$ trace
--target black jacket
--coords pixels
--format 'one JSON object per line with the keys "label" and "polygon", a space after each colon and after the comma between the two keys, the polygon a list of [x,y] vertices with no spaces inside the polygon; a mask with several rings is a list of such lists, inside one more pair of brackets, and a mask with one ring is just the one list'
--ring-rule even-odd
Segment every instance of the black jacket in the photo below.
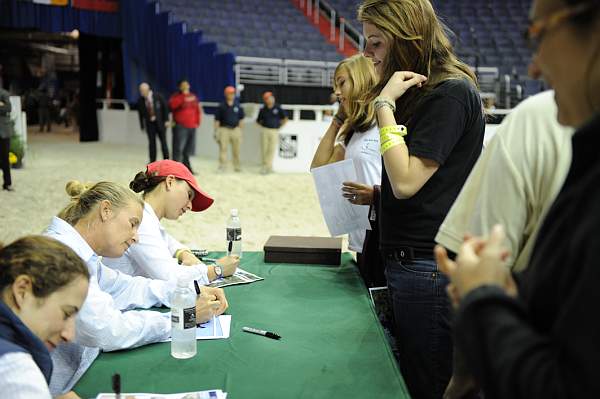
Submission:
{"label": "black jacket", "polygon": [[[165,122],[169,120],[168,118],[169,110],[167,105],[163,97],[157,92],[153,92],[152,95],[157,127],[160,129],[165,129]],[[148,110],[146,106],[145,98],[140,96],[137,103],[137,107],[140,123],[140,128],[145,131],[146,125],[150,122],[150,118]]]}
{"label": "black jacket", "polygon": [[470,370],[482,385],[487,399],[584,398],[600,398],[600,320],[598,313],[600,300],[600,114],[573,135],[573,161],[565,183],[548,214],[540,231],[528,269],[519,276],[519,298],[513,299],[504,294],[500,288],[485,286],[472,291],[463,300],[457,316],[455,332],[457,344],[464,353]]}

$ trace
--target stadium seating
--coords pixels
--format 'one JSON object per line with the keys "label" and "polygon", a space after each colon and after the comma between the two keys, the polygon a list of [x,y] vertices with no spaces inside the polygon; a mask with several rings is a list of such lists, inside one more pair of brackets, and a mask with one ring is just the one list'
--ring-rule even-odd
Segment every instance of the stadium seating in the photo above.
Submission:
{"label": "stadium seating", "polygon": [[161,8],[172,12],[175,19],[186,22],[189,29],[203,31],[203,41],[213,41],[217,43],[219,52],[230,52],[238,56],[325,61],[339,61],[342,57],[333,45],[329,44],[316,28],[309,24],[304,16],[290,1],[282,0],[273,1],[255,0],[204,0],[200,2],[188,0],[160,0]]}
{"label": "stadium seating", "polygon": [[[451,37],[460,58],[472,66],[483,67],[498,67],[500,79],[506,75],[510,76],[513,85],[522,85],[525,97],[544,89],[542,83],[533,81],[527,77],[527,66],[531,58],[531,52],[525,41],[523,33],[527,27],[528,15],[532,0],[432,0],[435,10],[452,32]],[[357,19],[357,10],[360,0],[327,0],[333,8],[359,31],[363,30]]]}

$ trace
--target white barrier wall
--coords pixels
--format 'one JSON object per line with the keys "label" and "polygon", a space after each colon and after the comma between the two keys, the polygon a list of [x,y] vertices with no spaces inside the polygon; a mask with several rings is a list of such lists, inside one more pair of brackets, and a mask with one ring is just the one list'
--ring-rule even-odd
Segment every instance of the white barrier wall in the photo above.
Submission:
{"label": "white barrier wall", "polygon": [[[276,151],[273,167],[276,172],[291,173],[308,172],[313,155],[321,138],[331,122],[322,121],[322,112],[316,112],[317,120],[299,120],[299,109],[306,109],[302,106],[293,106],[294,114],[288,123],[281,129],[279,147]],[[100,141],[108,143],[134,145],[138,147],[147,154],[148,148],[147,135],[140,128],[136,110],[98,109],[98,118]],[[260,126],[255,123],[258,107],[250,105],[250,111],[243,124],[243,141],[241,149],[241,163],[247,165],[261,165],[261,133]],[[196,136],[196,156],[206,159],[218,160],[218,146],[213,137],[214,117],[205,113]],[[486,144],[494,133],[497,125],[486,125]],[[171,138],[172,129],[168,129],[167,136],[169,147],[172,152]],[[317,107],[307,106],[311,110]],[[160,148],[157,143],[159,156]]]}

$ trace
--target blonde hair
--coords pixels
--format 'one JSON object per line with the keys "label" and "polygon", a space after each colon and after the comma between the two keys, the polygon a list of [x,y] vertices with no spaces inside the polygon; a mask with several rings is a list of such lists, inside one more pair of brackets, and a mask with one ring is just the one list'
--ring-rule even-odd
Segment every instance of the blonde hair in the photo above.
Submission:
{"label": "blonde hair", "polygon": [[372,101],[364,101],[364,94],[372,89],[377,83],[377,75],[372,61],[361,54],[357,54],[341,61],[336,68],[334,75],[334,87],[337,87],[337,78],[340,73],[346,72],[350,81],[352,88],[350,94],[346,100],[345,107],[347,127],[341,134],[344,138],[347,145],[354,131],[363,132],[369,129],[372,125],[376,117],[374,107]]}
{"label": "blonde hair", "polygon": [[366,99],[371,101],[379,94],[392,75],[397,71],[410,71],[425,75],[428,79],[422,88],[418,90],[411,88],[397,101],[397,111],[396,115],[400,117],[399,123],[406,123],[410,118],[422,99],[436,86],[443,81],[451,79],[466,79],[470,81],[477,87],[477,78],[467,65],[459,60],[455,54],[451,43],[446,33],[447,29],[437,16],[429,0],[364,0],[358,10],[358,19],[362,22],[370,23],[382,31],[389,45],[389,52],[383,66],[383,71],[380,82],[372,89]]}
{"label": "blonde hair", "polygon": [[102,201],[109,201],[114,210],[119,210],[133,203],[137,204],[143,207],[143,201],[139,198],[130,190],[118,184],[110,182],[99,182],[95,184],[89,183],[84,184],[75,180],[68,182],[65,188],[66,192],[71,198],[71,202],[57,216],[74,226],[79,220],[85,217]]}

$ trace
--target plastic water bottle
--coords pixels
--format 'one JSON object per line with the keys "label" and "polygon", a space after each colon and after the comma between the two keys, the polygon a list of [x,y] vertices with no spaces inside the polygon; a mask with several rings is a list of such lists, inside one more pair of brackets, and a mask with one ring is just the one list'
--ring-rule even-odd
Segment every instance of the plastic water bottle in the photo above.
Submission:
{"label": "plastic water bottle", "polygon": [[184,274],[178,276],[177,287],[172,294],[171,299],[171,335],[172,339],[171,346],[171,354],[174,358],[185,359],[195,356],[197,352],[196,339],[196,295],[190,286],[190,277]]}
{"label": "plastic water bottle", "polygon": [[237,209],[231,209],[230,216],[227,222],[226,230],[227,248],[227,255],[238,255],[241,259],[242,255],[242,234],[241,223],[239,218]]}

